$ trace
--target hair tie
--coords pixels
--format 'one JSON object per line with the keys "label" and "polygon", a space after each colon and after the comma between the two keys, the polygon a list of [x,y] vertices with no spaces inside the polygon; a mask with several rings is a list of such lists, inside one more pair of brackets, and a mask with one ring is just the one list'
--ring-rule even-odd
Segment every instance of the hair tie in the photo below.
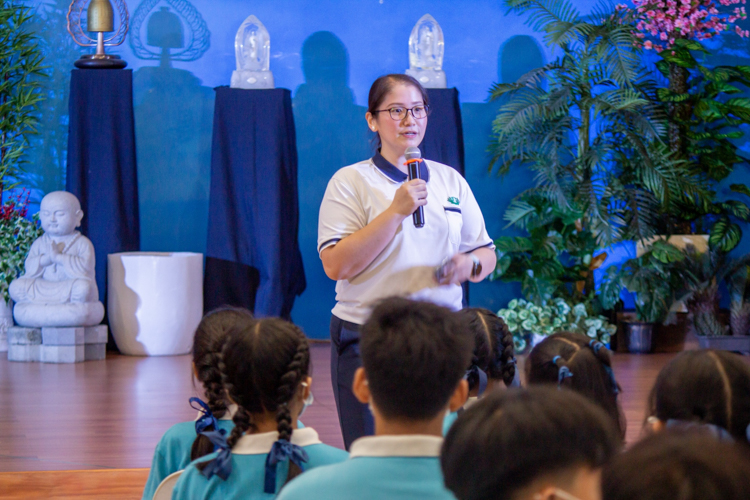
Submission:
{"label": "hair tie", "polygon": [[746,428],[746,438],[750,443],[750,424],[748,424],[748,426]]}
{"label": "hair tie", "polygon": [[613,393],[614,393],[616,397],[620,392],[618,385],[616,381],[613,369],[609,366],[605,365],[605,369],[609,376],[612,386]]}
{"label": "hair tie", "polygon": [[[706,431],[718,440],[721,441],[734,442],[735,440],[728,430],[714,424],[679,420],[677,419],[668,419],[664,425],[668,428],[697,429],[701,429]],[[746,431],[746,435],[750,427],[750,425]]]}
{"label": "hair tie", "polygon": [[561,357],[560,355],[557,355],[552,358],[552,362],[553,364],[557,364],[557,361],[562,358]]}
{"label": "hair tie", "polygon": [[267,456],[265,467],[265,476],[264,493],[274,494],[276,491],[277,463],[288,461],[295,463],[304,472],[304,463],[308,461],[308,455],[302,447],[295,445],[284,439],[280,439],[275,442]]}
{"label": "hair tie", "polygon": [[464,378],[468,380],[472,378],[472,377],[476,377],[478,381],[478,391],[477,395],[480,396],[482,395],[486,388],[488,383],[488,378],[486,372],[474,364],[467,370]]}
{"label": "hair tie", "polygon": [[558,378],[558,388],[560,387],[563,382],[564,378],[569,378],[573,376],[573,374],[569,369],[567,366],[564,366],[559,369]]}
{"label": "hair tie", "polygon": [[[202,434],[209,426],[213,426],[214,429],[218,430],[218,421],[207,404],[199,398],[195,397],[191,397],[189,401],[192,408],[202,413],[202,415],[195,421],[195,430],[196,434]],[[195,402],[199,407],[194,406]]]}
{"label": "hair tie", "polygon": [[597,340],[594,339],[589,342],[589,345],[593,350],[595,354],[598,354],[598,351],[603,347],[605,347],[603,343]]}
{"label": "hair tie", "polygon": [[214,446],[214,451],[219,450],[218,454],[215,458],[208,462],[206,466],[201,472],[205,477],[210,479],[214,475],[219,476],[222,480],[226,480],[232,472],[231,455],[231,449],[228,445],[224,429],[222,429],[216,431],[202,432],[201,435],[206,436]]}

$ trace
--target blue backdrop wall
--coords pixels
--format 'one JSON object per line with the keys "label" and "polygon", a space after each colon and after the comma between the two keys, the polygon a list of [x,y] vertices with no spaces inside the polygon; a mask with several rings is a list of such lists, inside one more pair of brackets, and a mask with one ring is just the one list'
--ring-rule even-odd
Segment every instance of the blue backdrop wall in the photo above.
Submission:
{"label": "blue backdrop wall", "polygon": [[[211,135],[215,86],[227,85],[235,65],[234,38],[237,28],[250,13],[261,19],[271,35],[271,66],[277,87],[292,89],[299,158],[300,240],[308,288],[297,300],[291,316],[313,338],[327,338],[335,284],[324,275],[316,250],[318,207],[329,178],[337,169],[372,155],[364,117],[370,83],[381,74],[404,71],[408,66],[407,40],[412,27],[424,13],[432,14],[442,26],[445,37],[445,70],[449,86],[460,90],[466,157],[466,175],[484,213],[490,235],[512,234],[501,219],[509,200],[532,183],[527,173],[516,171],[501,179],[488,174],[486,149],[497,104],[485,102],[493,82],[509,82],[554,57],[519,16],[508,15],[498,0],[413,0],[408,2],[392,0],[268,0],[251,3],[233,0],[127,0],[132,26],[125,43],[113,52],[122,56],[134,71],[134,96],[140,201],[142,250],[204,252],[206,243]],[[69,1],[29,1],[39,12],[39,32],[47,48],[47,58],[53,78],[49,81],[39,134],[34,140],[28,183],[38,200],[43,193],[64,187],[67,135],[67,93],[71,64],[83,52],[66,33],[65,22]],[[485,282],[471,287],[471,304],[497,310],[520,291],[516,286],[495,282]],[[747,62],[747,43],[736,39],[723,48],[721,58]],[[595,3],[590,0],[576,0],[575,5],[584,13]],[[732,182],[745,181],[747,173],[738,173]],[[178,16],[156,15],[168,11]]]}

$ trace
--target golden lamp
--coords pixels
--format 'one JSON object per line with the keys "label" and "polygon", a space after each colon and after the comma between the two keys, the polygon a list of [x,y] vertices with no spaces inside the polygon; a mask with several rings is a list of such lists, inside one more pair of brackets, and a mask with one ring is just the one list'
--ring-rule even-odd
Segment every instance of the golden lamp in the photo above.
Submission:
{"label": "golden lamp", "polygon": [[[124,0],[114,0],[115,7],[110,0],[72,0],[67,15],[67,28],[74,41],[79,45],[85,47],[96,47],[96,54],[85,54],[73,64],[77,67],[83,69],[118,69],[123,68],[128,64],[118,56],[105,53],[105,47],[110,47],[122,44],[128,31],[129,16]],[[95,33],[97,38],[92,38],[88,33]],[[111,34],[111,36],[105,38],[105,34]]]}

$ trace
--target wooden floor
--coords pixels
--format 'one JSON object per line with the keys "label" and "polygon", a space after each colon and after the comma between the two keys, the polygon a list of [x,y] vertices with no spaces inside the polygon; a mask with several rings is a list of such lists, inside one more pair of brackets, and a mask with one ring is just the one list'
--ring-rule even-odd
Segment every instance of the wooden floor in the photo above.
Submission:
{"label": "wooden floor", "polygon": [[[12,363],[0,358],[0,497],[9,498],[17,483],[44,485],[79,484],[82,476],[88,484],[105,484],[115,488],[126,487],[127,492],[117,498],[134,498],[133,492],[140,491],[145,481],[155,445],[165,430],[174,423],[193,419],[196,413],[187,404],[188,397],[201,395],[198,388],[193,386],[190,375],[190,360],[188,356],[146,358],[110,355],[107,360],[70,365],[31,363]],[[616,354],[614,363],[618,380],[623,387],[622,402],[628,423],[627,441],[632,442],[640,435],[648,392],[658,372],[675,355],[671,354],[636,355]],[[330,346],[316,343],[312,348],[315,403],[307,411],[303,419],[305,424],[316,429],[325,443],[342,448],[342,441],[330,383],[329,360]],[[41,474],[19,471],[90,471],[71,474]],[[87,498],[82,490],[80,495],[53,497],[60,498]],[[127,485],[111,483],[113,477]],[[52,497],[41,493],[35,498]]]}

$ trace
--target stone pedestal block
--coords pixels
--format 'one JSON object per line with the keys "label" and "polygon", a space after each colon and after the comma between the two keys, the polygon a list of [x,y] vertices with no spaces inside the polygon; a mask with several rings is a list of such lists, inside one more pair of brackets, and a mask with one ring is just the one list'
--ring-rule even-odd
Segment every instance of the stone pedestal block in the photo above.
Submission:
{"label": "stone pedestal block", "polygon": [[8,329],[8,340],[10,345],[37,345],[42,343],[42,334],[41,329],[16,326]]}
{"label": "stone pedestal block", "polygon": [[84,355],[85,361],[98,360],[102,360],[106,359],[106,343],[87,343],[84,347]]}
{"label": "stone pedestal block", "polygon": [[10,344],[8,351],[8,361],[27,362],[37,362],[41,361],[41,352],[42,344]]}
{"label": "stone pedestal block", "polygon": [[84,330],[84,344],[106,344],[108,339],[108,329],[107,325],[102,324],[97,326],[87,327]]}
{"label": "stone pedestal block", "polygon": [[42,336],[43,344],[52,346],[59,345],[77,345],[84,344],[84,327],[42,327]]}
{"label": "stone pedestal block", "polygon": [[82,344],[78,345],[41,345],[41,361],[47,363],[72,363],[83,362],[85,359],[85,346]]}

